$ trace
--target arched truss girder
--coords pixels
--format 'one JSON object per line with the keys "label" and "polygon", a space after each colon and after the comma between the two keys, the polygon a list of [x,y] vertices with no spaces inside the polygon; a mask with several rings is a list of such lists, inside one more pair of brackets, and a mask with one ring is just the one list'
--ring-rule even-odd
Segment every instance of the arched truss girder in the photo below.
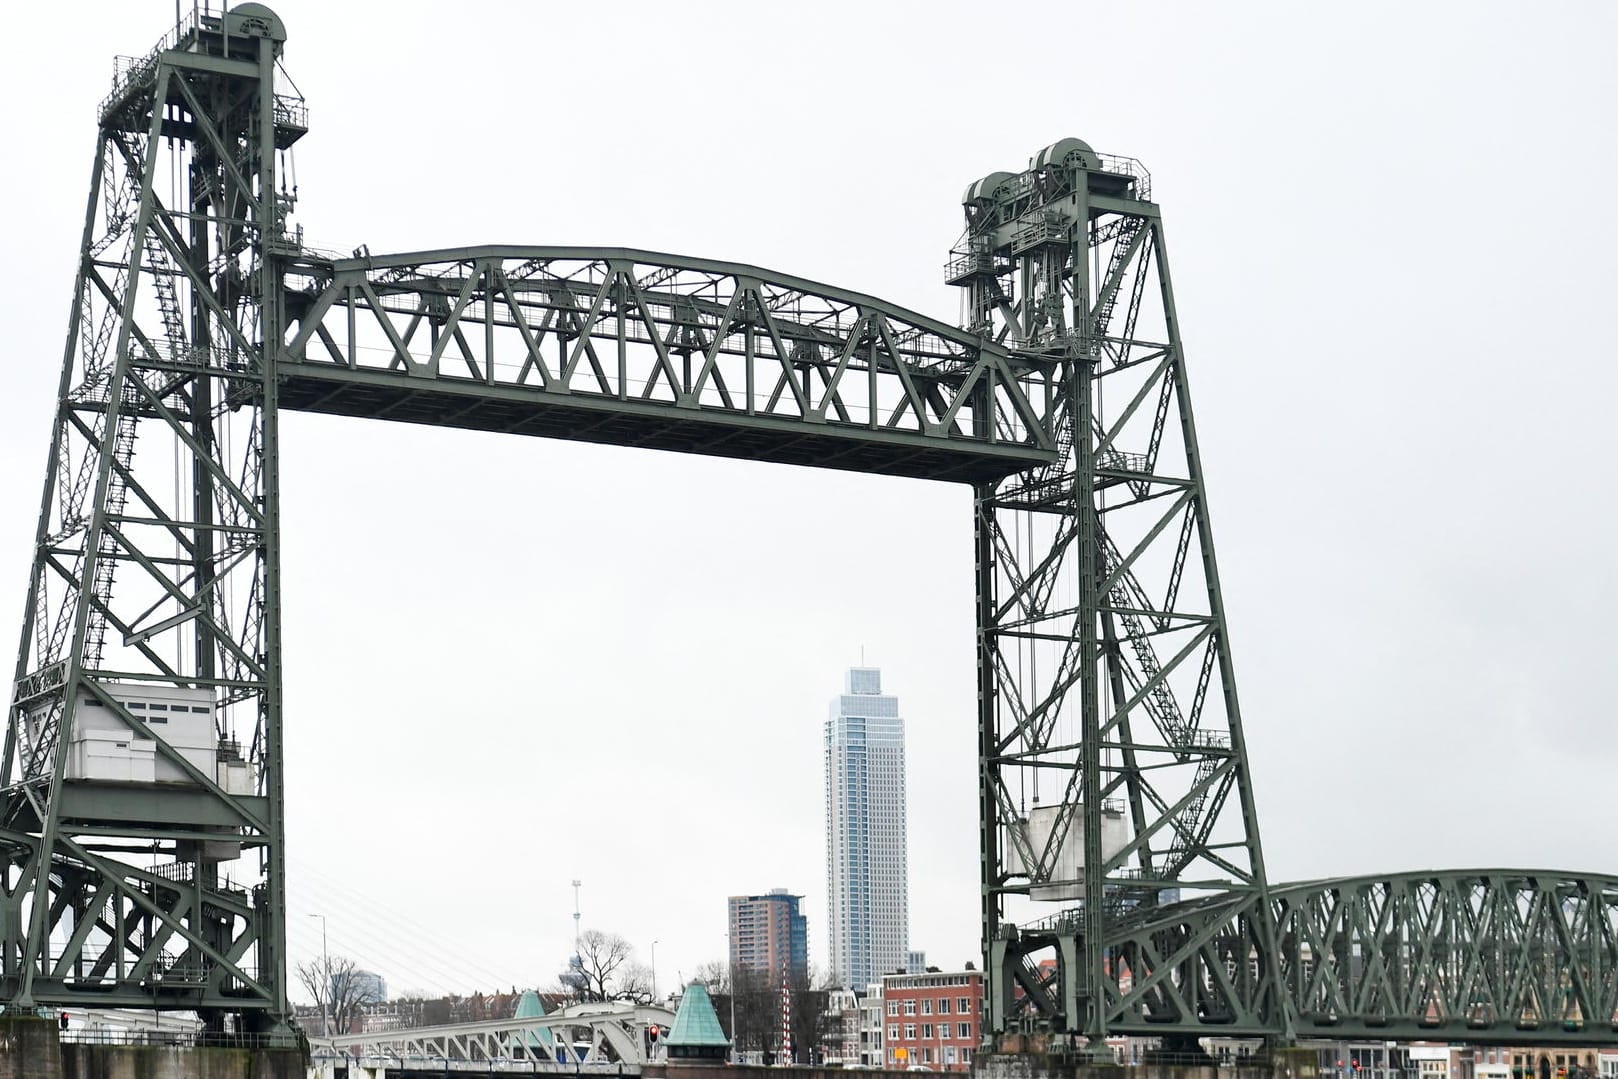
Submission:
{"label": "arched truss girder", "polygon": [[[1255,893],[1208,895],[1161,907],[1132,906],[1120,895],[1105,932],[1109,979],[1103,987],[1110,1031],[1137,1034],[1290,1034],[1300,1038],[1442,1040],[1511,1044],[1618,1044],[1618,877],[1532,869],[1478,869],[1347,877],[1271,886],[1269,915],[1274,921],[1280,986],[1269,984],[1257,924],[1264,914]],[[1025,961],[1043,951],[1071,951],[1084,931],[1083,920],[1069,914],[1023,930],[1014,953],[1034,986],[1036,965]]]}
{"label": "arched truss girder", "polygon": [[1049,464],[1057,459],[1051,419],[1058,370],[1053,360],[1012,351],[876,298],[751,266],[622,248],[488,246],[344,259],[296,258],[286,272],[286,335],[279,361],[281,407],[974,483]]}
{"label": "arched truss girder", "polygon": [[378,1031],[310,1040],[313,1056],[336,1055],[362,1059],[473,1061],[519,1061],[536,1071],[589,1071],[593,1068],[634,1071],[647,1060],[647,1029],[654,1024],[668,1030],[675,1018],[673,1011],[653,1005],[576,1005],[552,1015]]}

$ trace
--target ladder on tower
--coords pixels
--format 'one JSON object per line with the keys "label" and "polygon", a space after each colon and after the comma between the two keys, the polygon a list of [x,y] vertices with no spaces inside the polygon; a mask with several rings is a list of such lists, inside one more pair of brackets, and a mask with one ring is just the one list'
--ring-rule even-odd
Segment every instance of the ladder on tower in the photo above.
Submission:
{"label": "ladder on tower", "polygon": [[[102,525],[96,550],[95,567],[91,584],[92,605],[88,617],[83,664],[85,670],[99,667],[103,652],[107,622],[106,611],[110,601],[117,560],[114,554],[114,543],[105,526],[107,522],[121,516],[127,500],[127,483],[123,475],[132,467],[136,435],[136,420],[131,409],[120,409],[112,435],[110,451],[115,465],[109,472],[106,499],[102,512]],[[130,407],[132,394],[126,389],[124,404]]]}

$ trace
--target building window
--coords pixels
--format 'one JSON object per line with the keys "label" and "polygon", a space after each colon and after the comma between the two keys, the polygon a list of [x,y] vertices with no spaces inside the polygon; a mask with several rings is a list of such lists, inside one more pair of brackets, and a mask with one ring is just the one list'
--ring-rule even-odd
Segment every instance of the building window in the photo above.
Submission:
{"label": "building window", "polygon": [[957,1011],[961,1014],[970,1014],[970,998],[966,997],[960,997],[957,1001],[958,1006]]}
{"label": "building window", "polygon": [[899,1036],[899,1027],[896,1023],[887,1027],[887,1036],[890,1041],[898,1040]]}
{"label": "building window", "polygon": [[933,1014],[933,1002],[932,998],[923,998],[921,1001],[921,1015],[929,1015]]}
{"label": "building window", "polygon": [[923,1023],[921,1037],[925,1040],[931,1040],[934,1036],[934,1027],[932,1023]]}
{"label": "building window", "polygon": [[916,1001],[913,999],[908,999],[903,1002],[903,1014],[907,1016],[914,1016],[916,1013]]}
{"label": "building window", "polygon": [[899,1016],[899,1002],[896,1000],[891,1000],[887,1002],[887,1014],[891,1017]]}
{"label": "building window", "polygon": [[916,1036],[916,1024],[905,1024],[903,1030],[903,1037],[907,1040],[915,1040]]}
{"label": "building window", "polygon": [[964,1040],[970,1040],[971,1036],[971,1028],[970,1023],[962,1022],[957,1024],[957,1038]]}
{"label": "building window", "polygon": [[946,997],[940,997],[937,1002],[937,1010],[940,1015],[947,1015],[950,1011],[950,1000]]}

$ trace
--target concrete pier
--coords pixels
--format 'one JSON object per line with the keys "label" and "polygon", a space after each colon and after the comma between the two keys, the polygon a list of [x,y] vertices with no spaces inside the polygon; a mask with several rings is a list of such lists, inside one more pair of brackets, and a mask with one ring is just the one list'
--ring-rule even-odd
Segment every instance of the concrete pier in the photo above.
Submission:
{"label": "concrete pier", "polygon": [[[1315,1051],[1307,1049],[1277,1049],[1249,1063],[1219,1067],[1213,1064],[1084,1064],[1067,1055],[1044,1053],[982,1053],[973,1058],[971,1079],[1320,1079]],[[643,1079],[779,1079],[785,1073],[779,1068],[728,1065],[723,1063],[647,1064],[642,1070]],[[795,1079],[923,1079],[919,1073],[900,1070],[793,1067],[789,1074]],[[954,1072],[932,1073],[940,1079]]]}
{"label": "concrete pier", "polygon": [[307,1055],[298,1048],[273,1049],[214,1046],[167,1046],[61,1042],[56,1021],[26,1016],[0,1016],[0,1079],[305,1079]]}

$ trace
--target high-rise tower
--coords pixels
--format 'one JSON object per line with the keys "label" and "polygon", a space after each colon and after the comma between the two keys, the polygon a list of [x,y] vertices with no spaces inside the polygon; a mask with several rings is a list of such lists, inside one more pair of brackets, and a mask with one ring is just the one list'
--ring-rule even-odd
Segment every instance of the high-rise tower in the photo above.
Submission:
{"label": "high-rise tower", "polygon": [[844,693],[832,700],[825,729],[828,921],[833,974],[843,987],[861,988],[904,965],[908,944],[904,731],[896,697],[881,693],[881,670],[858,666],[847,671]]}
{"label": "high-rise tower", "polygon": [[783,887],[761,895],[728,897],[728,914],[731,967],[768,973],[778,977],[781,970],[786,967],[795,981],[803,981],[808,971],[807,920],[800,910],[801,896],[791,894]]}

